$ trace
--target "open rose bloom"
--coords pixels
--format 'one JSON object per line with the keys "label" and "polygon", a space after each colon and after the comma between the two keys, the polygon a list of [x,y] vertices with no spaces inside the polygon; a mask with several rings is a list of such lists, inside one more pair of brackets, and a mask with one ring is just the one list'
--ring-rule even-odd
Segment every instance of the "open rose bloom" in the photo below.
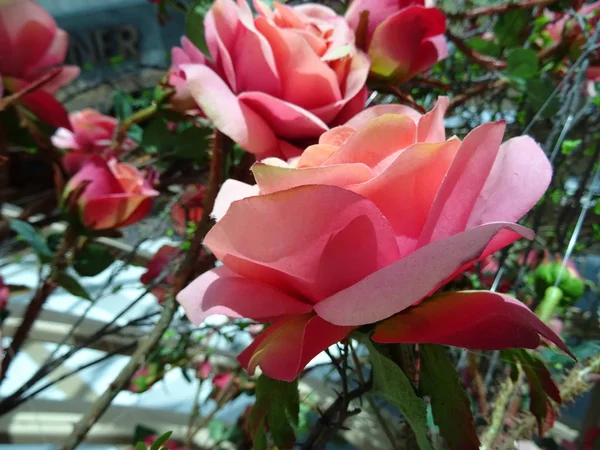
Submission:
{"label": "open rose bloom", "polygon": [[58,27],[51,15],[33,0],[1,0],[0,5],[0,74],[4,90],[14,94],[45,76],[50,76],[51,71],[58,70],[40,88],[20,98],[21,104],[30,110],[42,120],[57,127],[70,127],[66,112],[53,95],[59,88],[67,84],[77,77],[80,71],[76,66],[60,66],[65,59],[68,45],[68,34]]}
{"label": "open rose bloom", "polygon": [[259,0],[253,3],[259,14],[255,18],[245,0],[216,0],[205,18],[205,36],[211,60],[207,59],[184,37],[181,48],[173,49],[173,66],[169,80],[177,89],[176,102],[187,106],[191,97],[197,106],[213,122],[215,127],[248,151],[261,157],[276,156],[287,158],[301,154],[300,142],[307,141],[313,142],[333,125],[341,124],[363,108],[366,95],[365,84],[369,70],[369,61],[366,55],[355,47],[354,34],[346,20],[327,7],[315,3],[291,7],[275,2],[273,10]]}
{"label": "open rose bloom", "polygon": [[52,137],[52,142],[55,147],[68,151],[63,158],[63,164],[69,173],[76,173],[89,158],[91,154],[96,154],[107,158],[120,152],[133,149],[136,144],[132,139],[126,137],[120,149],[111,150],[111,145],[118,126],[118,120],[113,117],[107,116],[91,108],[87,108],[69,115],[71,129],[60,127]]}
{"label": "open rose bloom", "polygon": [[269,377],[292,381],[313,357],[363,325],[376,324],[372,339],[387,343],[435,343],[474,349],[536,348],[542,336],[568,352],[563,342],[522,303],[507,295],[485,291],[435,293],[463,270],[521,237],[532,239],[534,232],[515,223],[538,201],[550,182],[551,168],[541,148],[529,137],[514,138],[503,144],[504,122],[489,123],[478,127],[461,140],[455,137],[446,140],[442,119],[449,100],[442,98],[431,112],[422,116],[408,107],[391,105],[367,109],[343,126],[328,131],[291,164],[271,159],[253,166],[257,187],[230,180],[221,189],[214,213],[219,221],[206,237],[205,244],[224,265],[200,276],[177,296],[192,323],[200,324],[207,315],[218,314],[271,323],[238,358],[251,374],[258,365]]}

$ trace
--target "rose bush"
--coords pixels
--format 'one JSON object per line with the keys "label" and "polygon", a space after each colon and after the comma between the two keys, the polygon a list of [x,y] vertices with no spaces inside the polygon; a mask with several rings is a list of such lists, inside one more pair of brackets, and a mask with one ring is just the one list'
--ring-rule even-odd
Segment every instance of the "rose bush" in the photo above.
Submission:
{"label": "rose bush", "polygon": [[21,104],[30,110],[42,120],[57,127],[70,127],[66,112],[62,105],[54,99],[53,94],[61,87],[69,83],[79,75],[80,69],[74,66],[61,66],[66,56],[68,41],[68,34],[58,27],[50,14],[33,0],[3,0],[0,4],[0,76],[4,89],[11,93],[25,89],[34,82],[47,78],[41,85],[40,89],[36,89],[20,98]]}
{"label": "rose bush", "polygon": [[133,149],[136,144],[132,139],[126,137],[119,149],[111,150],[111,144],[118,127],[118,122],[116,118],[104,115],[94,109],[88,108],[69,115],[70,129],[59,127],[51,138],[54,146],[69,151],[63,158],[65,169],[70,173],[75,173],[80,169],[84,162],[88,160],[91,154],[98,154],[105,158],[117,155],[121,152]]}
{"label": "rose bush", "polygon": [[462,141],[454,136],[446,141],[442,118],[448,100],[442,99],[430,113],[422,115],[400,105],[367,110],[343,126],[322,134],[319,144],[309,147],[291,167],[278,160],[253,166],[257,187],[233,181],[225,182],[214,210],[219,221],[206,237],[205,244],[224,265],[200,276],[177,296],[191,321],[198,324],[208,315],[221,314],[271,323],[238,358],[251,374],[258,365],[269,377],[291,381],[314,356],[363,325],[378,323],[372,338],[380,342],[435,343],[474,349],[535,348],[540,344],[540,334],[568,352],[561,340],[519,301],[507,295],[485,291],[434,293],[466,268],[522,237],[533,238],[532,231],[514,223],[536,203],[548,186],[552,170],[541,148],[529,137],[513,138],[503,144],[504,122],[489,123],[476,128]]}
{"label": "rose bush", "polygon": [[366,96],[365,84],[369,69],[369,61],[366,55],[355,47],[353,33],[345,19],[327,7],[315,4],[307,4],[293,7],[276,3],[273,10],[258,0],[254,3],[259,15],[254,18],[246,1],[216,0],[205,18],[205,36],[211,60],[207,59],[184,38],[182,48],[174,49],[170,82],[178,88],[177,101],[185,104],[190,95],[205,115],[213,121],[213,125],[248,151],[261,156],[282,156],[289,157],[299,154],[301,150],[292,144],[304,140],[314,140],[332,125],[342,123],[362,109]]}
{"label": "rose bush", "polygon": [[158,192],[153,189],[148,178],[131,165],[120,163],[115,159],[103,160],[100,156],[93,154],[80,170],[68,182],[63,195],[68,206],[74,205],[82,225],[95,230],[113,229],[130,225],[146,217],[152,209],[152,197],[157,196]]}
{"label": "rose bush", "polygon": [[418,73],[428,70],[437,62],[445,58],[448,53],[446,41],[443,35],[445,31],[445,18],[442,12],[435,8],[426,7],[425,0],[354,0],[346,12],[345,17],[356,32],[360,47],[367,51],[371,61],[371,72],[373,76],[385,79],[397,84],[403,83]]}

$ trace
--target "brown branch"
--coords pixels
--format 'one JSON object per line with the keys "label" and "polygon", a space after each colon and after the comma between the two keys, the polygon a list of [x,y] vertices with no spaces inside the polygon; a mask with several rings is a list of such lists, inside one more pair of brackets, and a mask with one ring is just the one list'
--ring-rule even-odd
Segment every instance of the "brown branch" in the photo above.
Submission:
{"label": "brown branch", "polygon": [[463,53],[470,59],[476,63],[491,70],[504,70],[507,66],[507,62],[478,52],[471,47],[461,38],[448,31],[446,33],[447,38]]}
{"label": "brown branch", "polygon": [[462,105],[475,96],[484,92],[501,89],[507,87],[509,83],[505,79],[500,79],[492,82],[486,82],[475,85],[467,89],[464,93],[457,96],[451,101],[448,110],[448,115],[458,107]]}
{"label": "brown branch", "polygon": [[425,108],[418,104],[411,98],[406,94],[400,91],[397,87],[390,85],[386,85],[382,87],[382,90],[386,91],[396,96],[399,100],[408,104],[419,112],[423,114],[427,112]]}
{"label": "brown branch", "polygon": [[545,7],[557,2],[557,0],[525,0],[518,3],[507,3],[490,6],[486,6],[475,8],[469,11],[454,13],[445,12],[445,13],[448,18],[455,19],[474,19],[483,16],[489,16],[489,15],[505,13],[509,11],[521,9],[530,9],[536,7]]}
{"label": "brown branch", "polygon": [[222,177],[222,166],[226,149],[227,138],[216,130],[213,148],[208,187],[205,198],[204,213],[201,221],[192,240],[191,245],[173,284],[171,293],[166,301],[160,318],[151,334],[141,342],[128,363],[102,396],[96,400],[92,406],[76,425],[73,431],[59,449],[64,450],[73,450],[82,442],[90,429],[104,413],[117,395],[129,382],[134,373],[141,367],[147,356],[159,342],[162,336],[170,324],[176,309],[176,296],[191,279],[193,275],[204,237],[210,228],[210,216]]}
{"label": "brown branch", "polygon": [[5,355],[0,376],[0,382],[4,379],[12,362],[25,342],[35,321],[38,317],[46,300],[54,291],[58,287],[55,281],[57,275],[67,266],[67,256],[70,251],[77,243],[77,235],[69,226],[65,232],[62,244],[55,255],[51,264],[51,270],[47,277],[43,280],[27,307],[21,323],[16,331],[11,343]]}

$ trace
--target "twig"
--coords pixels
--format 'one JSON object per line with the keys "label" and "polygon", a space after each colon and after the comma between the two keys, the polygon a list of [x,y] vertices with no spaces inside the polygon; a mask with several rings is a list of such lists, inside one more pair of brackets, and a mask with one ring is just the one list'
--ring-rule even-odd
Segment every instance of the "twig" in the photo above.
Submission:
{"label": "twig", "polygon": [[381,86],[381,90],[386,91],[396,96],[399,100],[408,104],[419,112],[423,114],[427,112],[425,108],[418,104],[407,95],[400,91],[397,87],[390,85],[386,85],[382,87]]}
{"label": "twig", "polygon": [[152,117],[158,110],[157,105],[153,103],[149,106],[140,110],[133,114],[121,123],[118,128],[115,134],[113,141],[111,145],[111,149],[115,150],[120,148],[124,141],[131,127],[136,124],[144,121]]}
{"label": "twig", "polygon": [[158,322],[149,337],[141,342],[128,363],[115,380],[77,424],[73,431],[60,448],[62,450],[72,450],[83,441],[89,430],[103,414],[117,395],[127,384],[131,378],[143,363],[148,355],[158,343],[171,322],[176,309],[176,296],[190,280],[194,272],[194,267],[202,246],[202,241],[210,226],[210,216],[221,180],[223,156],[225,150],[226,138],[216,130],[215,135],[208,187],[205,199],[205,205],[203,217],[194,237],[190,248],[174,281],[171,294],[164,303],[164,309]]}
{"label": "twig", "polygon": [[508,405],[516,386],[510,377],[507,377],[502,384],[499,391],[494,404],[495,404],[492,415],[492,422],[483,435],[481,441],[481,449],[484,450],[494,449],[493,445],[504,424],[505,413]]}
{"label": "twig", "polygon": [[483,382],[483,380],[473,353],[469,353],[468,358],[469,369],[471,373],[473,379],[473,383],[477,396],[480,412],[483,417],[487,417],[489,410],[489,406],[487,401],[487,397],[486,388]]}
{"label": "twig", "polygon": [[0,112],[15,103],[23,97],[32,92],[37,90],[41,88],[50,81],[55,78],[64,70],[60,67],[55,67],[28,85],[23,89],[19,91],[0,100]]}
{"label": "twig", "polygon": [[467,89],[464,93],[457,96],[450,102],[448,109],[448,113],[452,112],[458,107],[462,105],[475,96],[484,92],[501,89],[509,85],[508,81],[503,79],[499,79],[492,82],[493,83],[486,82],[480,83],[471,87]]}
{"label": "twig", "polygon": [[77,242],[77,235],[73,229],[68,227],[65,232],[62,244],[54,256],[51,266],[51,270],[47,277],[43,280],[29,304],[26,310],[21,323],[16,331],[10,346],[7,351],[4,359],[0,376],[0,382],[4,379],[12,362],[25,342],[34,323],[40,313],[45,302],[49,296],[58,286],[55,281],[56,277],[66,267],[67,263],[66,259],[68,254]]}
{"label": "twig", "polygon": [[544,7],[556,3],[557,0],[525,0],[519,3],[506,3],[498,5],[475,8],[470,11],[455,13],[445,13],[448,18],[455,19],[472,19],[484,16],[508,12],[508,11],[520,9],[530,9],[536,7]]}
{"label": "twig", "polygon": [[463,53],[471,60],[482,66],[492,70],[504,70],[507,66],[507,62],[496,58],[477,52],[460,38],[447,30],[446,34],[447,38]]}

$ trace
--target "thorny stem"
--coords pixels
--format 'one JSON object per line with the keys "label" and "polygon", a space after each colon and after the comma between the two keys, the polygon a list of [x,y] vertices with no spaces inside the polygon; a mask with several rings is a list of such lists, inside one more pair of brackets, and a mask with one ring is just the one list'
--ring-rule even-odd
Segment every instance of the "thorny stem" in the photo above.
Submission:
{"label": "thorny stem", "polygon": [[67,267],[67,256],[77,242],[77,233],[69,226],[65,232],[62,243],[54,256],[49,274],[41,283],[27,307],[21,323],[15,333],[10,346],[6,352],[4,359],[0,376],[0,382],[4,379],[12,362],[25,342],[34,323],[38,317],[46,300],[55,290],[58,286],[55,281],[57,276]]}
{"label": "thorny stem", "polygon": [[210,227],[210,216],[221,180],[223,158],[225,149],[225,138],[219,131],[215,131],[212,159],[210,168],[209,181],[205,203],[204,213],[200,224],[197,229],[189,250],[174,281],[171,294],[164,303],[164,308],[160,318],[151,334],[141,342],[128,363],[102,396],[96,400],[92,406],[76,425],[73,431],[60,448],[62,450],[72,450],[83,441],[90,429],[108,408],[116,396],[127,384],[136,371],[140,368],[147,356],[158,343],[170,324],[176,309],[176,296],[190,280],[194,273],[194,267],[202,246],[202,241]]}

